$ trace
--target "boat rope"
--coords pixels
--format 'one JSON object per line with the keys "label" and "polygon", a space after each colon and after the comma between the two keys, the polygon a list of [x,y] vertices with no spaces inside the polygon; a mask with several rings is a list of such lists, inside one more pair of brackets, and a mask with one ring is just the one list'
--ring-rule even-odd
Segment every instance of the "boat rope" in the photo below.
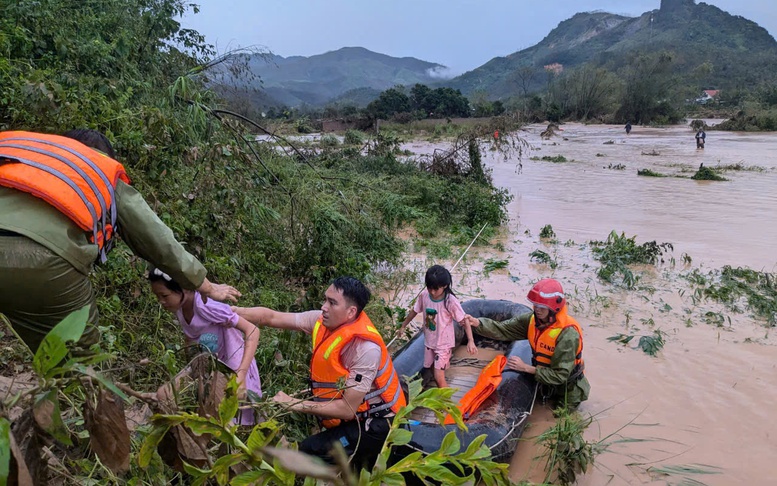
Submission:
{"label": "boat rope", "polygon": [[450,358],[450,364],[451,366],[455,365],[468,366],[483,368],[491,362],[490,360],[486,360],[470,357],[465,357],[463,358]]}
{"label": "boat rope", "polygon": [[535,384],[534,393],[531,402],[531,406],[529,410],[521,413],[519,419],[512,424],[510,432],[497,442],[490,447],[491,450],[496,447],[509,437],[514,429],[519,425],[526,421],[533,412],[534,404],[536,400],[537,396],[538,387],[536,383]]}

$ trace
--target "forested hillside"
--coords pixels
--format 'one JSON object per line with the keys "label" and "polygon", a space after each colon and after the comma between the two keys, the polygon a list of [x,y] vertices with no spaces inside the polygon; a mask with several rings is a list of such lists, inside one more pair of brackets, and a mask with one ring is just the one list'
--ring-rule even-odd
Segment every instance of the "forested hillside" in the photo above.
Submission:
{"label": "forested hillside", "polygon": [[751,20],[732,15],[714,6],[689,0],[662,0],[660,8],[632,18],[602,12],[580,13],[561,23],[536,45],[502,58],[495,58],[484,65],[445,83],[467,94],[482,90],[497,98],[536,91],[543,88],[547,81],[545,66],[560,64],[565,71],[584,65],[616,72],[627,67],[635,57],[663,51],[670,52],[673,58],[672,72],[681,76],[684,84],[711,86],[726,90],[754,85],[769,79],[777,68],[777,44],[767,31]]}

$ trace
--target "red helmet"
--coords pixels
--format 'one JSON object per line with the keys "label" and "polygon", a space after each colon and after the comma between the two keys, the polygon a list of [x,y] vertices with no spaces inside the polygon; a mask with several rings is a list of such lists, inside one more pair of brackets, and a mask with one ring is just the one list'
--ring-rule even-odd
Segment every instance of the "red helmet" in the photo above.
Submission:
{"label": "red helmet", "polygon": [[557,281],[553,279],[542,279],[536,283],[528,293],[527,298],[533,305],[547,308],[554,313],[558,313],[566,304],[566,301],[561,284]]}

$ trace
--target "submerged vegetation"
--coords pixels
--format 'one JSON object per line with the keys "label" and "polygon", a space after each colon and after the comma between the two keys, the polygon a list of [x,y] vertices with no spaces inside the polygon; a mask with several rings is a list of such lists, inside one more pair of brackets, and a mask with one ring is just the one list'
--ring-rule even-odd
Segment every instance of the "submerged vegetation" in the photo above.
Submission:
{"label": "submerged vegetation", "polygon": [[697,180],[724,181],[729,180],[721,176],[714,170],[708,167],[701,165],[698,170],[690,179]]}
{"label": "submerged vegetation", "polygon": [[556,269],[559,265],[557,261],[546,252],[538,249],[533,251],[529,254],[530,260],[540,264],[546,264],[552,269]]}
{"label": "submerged vegetation", "polygon": [[640,277],[634,274],[628,265],[641,264],[654,265],[660,261],[662,253],[673,250],[672,244],[664,242],[659,244],[654,241],[647,242],[641,245],[636,244],[636,235],[628,239],[623,232],[619,235],[613,230],[605,241],[590,241],[595,258],[603,264],[596,273],[601,279],[611,283],[615,283],[615,278],[620,274],[622,283],[628,288],[634,288]]}
{"label": "submerged vegetation", "polygon": [[562,163],[571,162],[567,158],[562,155],[559,155],[555,156],[548,156],[536,157],[532,157],[531,160],[538,161],[546,161],[554,163]]}
{"label": "submerged vegetation", "polygon": [[[640,336],[637,344],[633,349],[640,349],[647,354],[651,356],[656,356],[660,350],[664,347],[665,342],[664,339],[665,333],[659,330],[654,330],[653,334]],[[607,338],[608,341],[617,342],[624,345],[628,345],[635,337],[635,335],[628,335],[620,333],[618,334]]]}
{"label": "submerged vegetation", "polygon": [[719,271],[712,271],[705,275],[696,269],[686,275],[687,279],[698,287],[693,295],[694,300],[699,300],[707,298],[723,303],[732,311],[741,312],[743,308],[749,309],[755,317],[764,320],[769,328],[777,326],[777,277],[774,273],[762,272],[746,268],[734,268],[730,266],[725,266]]}
{"label": "submerged vegetation", "polygon": [[667,177],[666,175],[653,171],[649,169],[641,169],[637,171],[637,175],[639,176],[652,177]]}
{"label": "submerged vegetation", "polygon": [[578,475],[586,472],[589,468],[593,467],[596,455],[601,451],[598,443],[585,441],[583,434],[593,421],[593,417],[583,417],[579,412],[571,412],[564,408],[554,410],[557,420],[554,425],[537,437],[536,442],[547,450],[548,458],[544,482],[548,484],[555,484],[570,485],[575,483]]}

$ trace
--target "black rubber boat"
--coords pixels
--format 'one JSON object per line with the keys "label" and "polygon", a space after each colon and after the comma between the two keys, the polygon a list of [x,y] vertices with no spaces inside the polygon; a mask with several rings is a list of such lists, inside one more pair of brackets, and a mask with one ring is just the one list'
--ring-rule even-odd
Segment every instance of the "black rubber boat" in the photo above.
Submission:
{"label": "black rubber boat", "polygon": [[[492,460],[499,462],[509,461],[516,447],[516,441],[521,435],[527,423],[537,391],[537,386],[533,376],[505,369],[502,375],[502,381],[495,392],[466,421],[468,431],[459,430],[455,425],[441,425],[430,411],[413,411],[408,429],[413,432],[412,440],[408,445],[409,449],[430,453],[439,449],[445,435],[451,431],[456,431],[463,450],[478,436],[486,434],[485,444],[491,449]],[[463,330],[456,324],[457,347],[445,376],[449,386],[460,390],[452,397],[457,402],[474,384],[480,371],[494,357],[500,353],[506,356],[518,356],[526,362],[531,363],[531,350],[527,340],[509,342],[495,341],[475,335],[476,344],[480,351],[474,358],[466,354],[466,340]],[[503,320],[532,310],[526,306],[503,300],[470,300],[462,304],[464,311],[475,317],[486,317],[497,320]],[[422,371],[424,350],[423,333],[418,333],[393,358],[395,368],[401,376],[411,377]]]}

